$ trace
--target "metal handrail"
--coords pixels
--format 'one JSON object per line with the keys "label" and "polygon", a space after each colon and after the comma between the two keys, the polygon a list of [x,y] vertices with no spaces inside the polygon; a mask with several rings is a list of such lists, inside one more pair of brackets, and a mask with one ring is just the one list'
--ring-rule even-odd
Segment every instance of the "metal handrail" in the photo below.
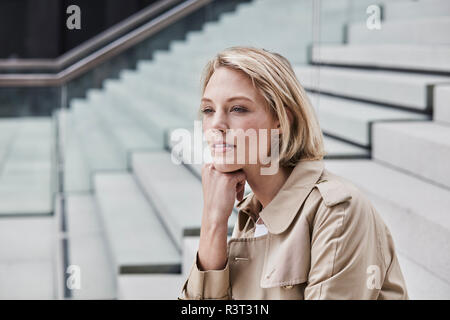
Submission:
{"label": "metal handrail", "polygon": [[[0,74],[0,86],[16,87],[35,86],[59,86],[90,70],[101,63],[135,45],[192,12],[204,6],[214,0],[188,0],[178,5],[145,24],[92,53],[57,73],[44,73],[24,74],[22,73]],[[35,60],[16,62],[16,66],[23,68],[43,68],[58,68],[58,63],[67,63],[80,56],[83,52],[87,52],[91,47],[86,46],[64,57],[56,58],[62,60],[56,61]],[[111,33],[105,34],[95,42],[96,46],[99,42],[104,42],[110,39],[119,32],[123,32],[124,28],[130,28],[130,24],[124,25],[120,29],[112,30]],[[134,19],[144,20],[144,13]],[[169,2],[165,1],[161,1],[157,3],[162,7],[162,2]],[[171,0],[171,4],[179,1]],[[9,63],[14,66],[14,61]],[[159,7],[159,11],[164,10]]]}
{"label": "metal handrail", "polygon": [[132,29],[141,23],[158,14],[173,5],[174,5],[182,0],[161,0],[132,15],[123,21],[102,32],[96,36],[54,59],[0,59],[0,70],[19,70],[23,69],[32,70],[41,70],[45,69],[54,70],[59,70],[76,61],[95,49],[109,42],[128,31]]}

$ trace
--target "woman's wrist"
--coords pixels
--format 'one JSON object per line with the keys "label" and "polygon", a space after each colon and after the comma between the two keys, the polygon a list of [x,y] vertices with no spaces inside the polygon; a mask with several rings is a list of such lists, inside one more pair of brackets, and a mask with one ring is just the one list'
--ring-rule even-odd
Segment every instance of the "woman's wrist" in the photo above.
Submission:
{"label": "woman's wrist", "polygon": [[204,226],[208,228],[209,229],[218,229],[227,228],[228,222],[231,212],[229,214],[223,211],[215,209],[206,209],[203,211],[202,218],[202,226]]}
{"label": "woman's wrist", "polygon": [[227,237],[228,229],[227,222],[213,221],[202,223],[200,234],[200,240],[198,254],[199,269],[204,271],[207,270],[220,270],[224,268],[227,260]]}

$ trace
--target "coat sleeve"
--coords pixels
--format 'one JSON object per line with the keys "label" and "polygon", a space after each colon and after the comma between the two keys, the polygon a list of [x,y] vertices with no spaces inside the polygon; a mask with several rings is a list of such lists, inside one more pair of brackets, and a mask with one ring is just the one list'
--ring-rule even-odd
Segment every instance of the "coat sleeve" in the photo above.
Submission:
{"label": "coat sleeve", "polygon": [[198,251],[189,275],[183,286],[181,294],[178,298],[180,300],[205,300],[210,299],[217,300],[221,299],[222,300],[230,299],[230,295],[229,266],[228,259],[225,267],[221,270],[213,270],[201,271],[198,267]]}
{"label": "coat sleeve", "polygon": [[[322,202],[313,220],[311,239],[311,262],[307,285],[304,293],[305,299],[378,299],[389,267],[384,251],[382,238],[385,234],[384,229],[380,228],[380,224],[377,216],[369,201],[361,196],[353,195],[352,200],[330,205]],[[407,299],[406,289],[404,287],[403,279],[398,279],[400,284],[397,288],[399,292],[397,298]]]}

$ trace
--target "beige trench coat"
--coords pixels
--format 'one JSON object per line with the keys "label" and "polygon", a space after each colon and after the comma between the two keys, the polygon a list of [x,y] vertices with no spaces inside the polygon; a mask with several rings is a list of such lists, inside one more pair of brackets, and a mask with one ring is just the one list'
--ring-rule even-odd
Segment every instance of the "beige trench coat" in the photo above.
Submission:
{"label": "beige trench coat", "polygon": [[[222,270],[199,271],[196,260],[193,264],[188,277],[183,286],[179,299],[409,299],[405,283],[396,254],[394,244],[390,232],[375,209],[366,197],[349,181],[330,172],[325,168],[323,160],[299,162],[281,189],[267,207],[261,210],[262,207],[252,192],[238,203],[239,212],[232,236],[228,242],[228,257],[226,267]],[[258,211],[269,232],[265,236],[254,237],[255,223]]]}

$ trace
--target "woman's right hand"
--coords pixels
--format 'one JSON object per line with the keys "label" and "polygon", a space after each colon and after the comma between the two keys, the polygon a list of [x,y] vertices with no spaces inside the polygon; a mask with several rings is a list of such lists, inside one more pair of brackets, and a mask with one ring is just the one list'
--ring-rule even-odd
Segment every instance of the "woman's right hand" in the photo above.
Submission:
{"label": "woman's right hand", "polygon": [[239,201],[243,199],[246,177],[245,173],[241,170],[223,173],[215,169],[213,163],[203,164],[202,171],[202,179],[203,197],[204,205],[203,214],[207,216],[207,221],[211,223],[226,224],[230,216],[234,206],[235,200]]}
{"label": "woman's right hand", "polygon": [[244,191],[246,176],[242,170],[224,173],[215,169],[213,164],[204,164],[202,168],[202,181],[204,204],[200,236],[198,255],[198,268],[201,270],[222,270],[226,264],[227,258],[227,243],[228,221],[234,206],[235,199],[242,200]]}

